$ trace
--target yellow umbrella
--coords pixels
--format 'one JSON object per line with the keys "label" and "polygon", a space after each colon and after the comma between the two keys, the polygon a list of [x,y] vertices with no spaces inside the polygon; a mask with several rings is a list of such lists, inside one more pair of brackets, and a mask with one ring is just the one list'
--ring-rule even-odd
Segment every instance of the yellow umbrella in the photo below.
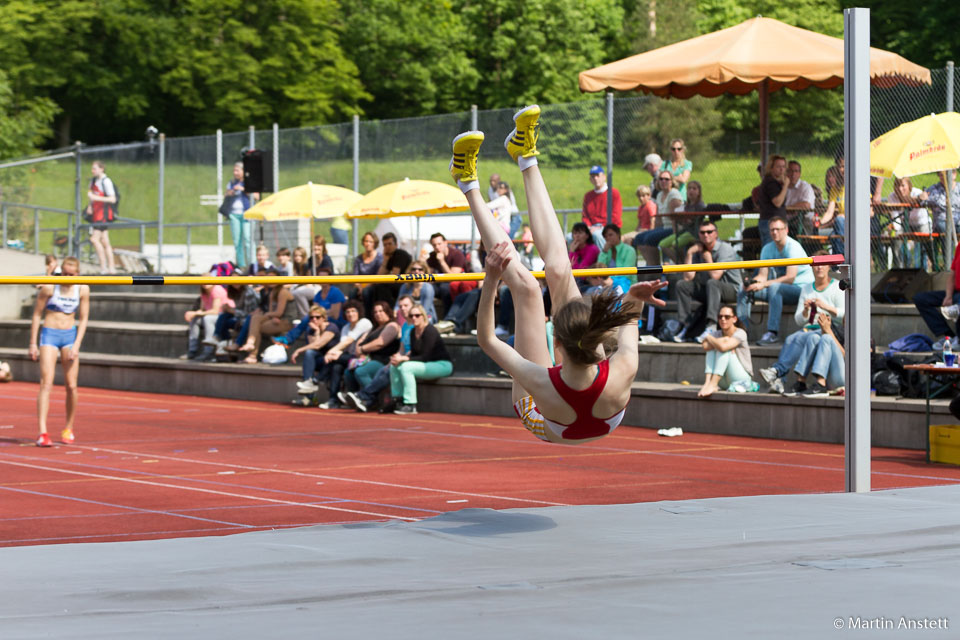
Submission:
{"label": "yellow umbrella", "polygon": [[960,163],[960,114],[952,112],[933,114],[903,124],[871,141],[870,165],[870,173],[875,176],[900,178],[941,171],[957,167]]}
{"label": "yellow umbrella", "polygon": [[468,210],[469,206],[463,193],[457,187],[434,181],[406,179],[379,187],[351,205],[347,211],[347,218],[376,218],[398,216],[420,216],[431,214],[449,213]]}
{"label": "yellow umbrella", "polygon": [[[951,200],[954,179],[952,169],[960,165],[960,114],[948,112],[926,116],[901,125],[871,142],[870,173],[877,176],[900,178],[946,170],[946,221],[953,221],[953,204]],[[954,225],[947,223],[944,238],[944,252],[949,264],[952,260],[952,252],[955,242]]]}
{"label": "yellow umbrella", "polygon": [[346,188],[330,185],[319,185],[308,182],[307,184],[287,189],[274,193],[246,211],[243,217],[254,220],[277,221],[304,218],[328,219],[343,215],[348,208],[364,196]]}

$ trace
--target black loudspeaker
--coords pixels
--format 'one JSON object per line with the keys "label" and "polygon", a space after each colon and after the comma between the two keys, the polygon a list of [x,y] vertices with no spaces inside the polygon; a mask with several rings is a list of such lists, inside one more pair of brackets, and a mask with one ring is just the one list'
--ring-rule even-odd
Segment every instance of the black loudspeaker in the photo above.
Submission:
{"label": "black loudspeaker", "polygon": [[919,292],[929,290],[930,286],[930,275],[922,269],[890,269],[873,288],[871,292],[872,297],[875,302],[893,304],[912,303],[913,296]]}
{"label": "black loudspeaker", "polygon": [[272,165],[270,154],[261,150],[253,149],[244,153],[242,158],[244,174],[244,190],[248,193],[274,192]]}

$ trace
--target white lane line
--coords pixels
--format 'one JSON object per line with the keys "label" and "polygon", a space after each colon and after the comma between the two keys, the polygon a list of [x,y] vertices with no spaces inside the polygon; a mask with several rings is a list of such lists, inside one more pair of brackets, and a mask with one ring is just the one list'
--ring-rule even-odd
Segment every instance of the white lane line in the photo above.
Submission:
{"label": "white lane line", "polygon": [[462,496],[500,500],[519,503],[552,506],[572,506],[570,504],[523,498],[519,498],[489,494],[452,490],[377,481],[358,479],[269,468],[256,467],[231,463],[225,463],[153,454],[143,454],[130,451],[99,447],[84,447],[103,452],[150,457],[160,459],[245,470],[266,473],[274,473],[314,479],[380,486]]}
{"label": "white lane line", "polygon": [[0,464],[61,473],[72,475],[125,482],[136,484],[175,489],[269,503],[300,507],[351,513],[362,515],[413,521],[417,521],[421,518],[409,517],[321,505],[310,504],[272,498],[267,498],[244,494],[186,486],[101,474],[3,460],[0,460]]}

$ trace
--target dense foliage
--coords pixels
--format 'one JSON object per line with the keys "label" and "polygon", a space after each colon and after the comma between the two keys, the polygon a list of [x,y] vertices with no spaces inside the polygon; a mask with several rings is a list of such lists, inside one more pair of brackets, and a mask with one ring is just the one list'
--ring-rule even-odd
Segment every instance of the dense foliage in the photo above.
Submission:
{"label": "dense foliage", "polygon": [[[98,143],[141,139],[148,124],[174,136],[267,127],[275,121],[286,127],[347,121],[356,113],[366,118],[396,118],[465,110],[475,103],[482,109],[516,106],[534,100],[547,104],[593,98],[578,92],[577,72],[609,61],[738,23],[759,14],[832,35],[842,36],[842,3],[838,0],[275,0],[248,2],[218,0],[8,0],[0,6],[0,157],[18,156],[33,148],[62,146],[77,140]],[[873,9],[873,45],[892,49],[921,64],[942,66],[956,48],[956,31],[942,28],[960,16],[958,5],[939,0],[912,7],[868,0]],[[686,135],[712,146],[721,134],[757,130],[756,95],[708,101],[670,101],[668,108],[653,110],[628,133],[640,146],[663,148],[663,132],[685,122]],[[822,116],[842,110],[841,91],[814,91],[776,93],[771,100],[771,121],[791,122],[799,135],[821,142],[836,136],[843,119]]]}

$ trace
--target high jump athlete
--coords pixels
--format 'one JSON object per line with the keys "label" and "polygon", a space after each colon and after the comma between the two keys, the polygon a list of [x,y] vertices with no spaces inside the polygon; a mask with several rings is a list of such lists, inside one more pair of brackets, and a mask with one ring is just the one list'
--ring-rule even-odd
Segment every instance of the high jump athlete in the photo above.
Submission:
{"label": "high jump athlete", "polygon": [[[36,444],[41,447],[52,447],[52,441],[47,431],[50,392],[54,382],[57,359],[61,360],[66,390],[66,422],[61,434],[61,441],[65,444],[72,444],[74,440],[73,430],[78,400],[79,350],[87,327],[90,292],[88,285],[57,285],[43,285],[39,290],[32,318],[29,351],[31,359],[40,363],[41,377],[37,406],[38,410],[39,435]],[[68,257],[62,262],[61,275],[74,276],[79,274],[79,261],[73,257]]]}
{"label": "high jump athlete", "polygon": [[[667,283],[659,280],[636,283],[621,297],[608,290],[584,300],[575,284],[562,231],[537,164],[540,108],[536,105],[524,108],[514,116],[515,128],[503,144],[522,172],[534,242],[545,264],[545,273],[554,312],[554,340],[560,366],[552,367],[544,330],[544,307],[540,286],[530,272],[522,266],[512,243],[489,211],[478,187],[477,156],[485,135],[476,130],[455,137],[450,172],[466,196],[485,246],[492,248],[486,257],[486,273],[478,311],[477,338],[483,350],[513,377],[512,399],[516,413],[526,428],[543,441],[578,445],[610,434],[622,421],[638,366],[638,320],[645,302],[664,307],[665,303],[652,295]],[[511,290],[516,310],[515,349],[498,339],[494,332],[494,296],[501,278]],[[602,346],[612,338],[616,329],[617,352],[607,359]]]}

